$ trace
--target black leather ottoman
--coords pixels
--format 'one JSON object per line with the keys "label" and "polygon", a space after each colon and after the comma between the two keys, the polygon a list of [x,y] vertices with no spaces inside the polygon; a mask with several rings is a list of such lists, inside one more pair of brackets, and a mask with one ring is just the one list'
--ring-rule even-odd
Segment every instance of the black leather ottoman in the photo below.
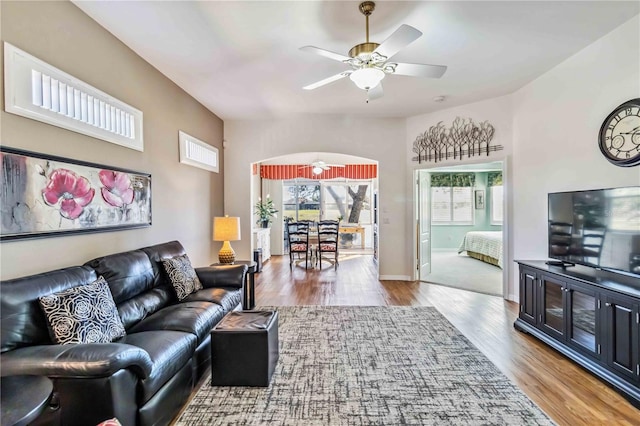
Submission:
{"label": "black leather ottoman", "polygon": [[279,357],[278,336],[278,316],[276,311],[232,311],[211,330],[212,372],[212,386],[268,386]]}

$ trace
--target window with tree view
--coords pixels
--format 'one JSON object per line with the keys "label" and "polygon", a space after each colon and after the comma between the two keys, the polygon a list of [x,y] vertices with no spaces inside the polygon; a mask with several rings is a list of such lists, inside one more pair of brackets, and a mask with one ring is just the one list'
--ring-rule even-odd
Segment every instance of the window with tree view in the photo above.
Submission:
{"label": "window with tree view", "polygon": [[368,224],[372,223],[371,196],[371,181],[352,182],[288,182],[284,184],[283,208],[285,217],[295,221],[304,220],[316,221],[325,219],[332,220],[340,220],[344,223],[353,223]]}
{"label": "window with tree view", "polygon": [[475,183],[475,173],[433,173],[431,176],[431,186],[432,208],[431,215],[433,225],[469,225],[473,224],[473,187]]}

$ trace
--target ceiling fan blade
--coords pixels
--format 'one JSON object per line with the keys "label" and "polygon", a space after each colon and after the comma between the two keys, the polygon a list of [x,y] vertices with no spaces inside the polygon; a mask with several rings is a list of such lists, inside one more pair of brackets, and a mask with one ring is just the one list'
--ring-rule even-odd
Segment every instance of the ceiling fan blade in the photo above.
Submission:
{"label": "ceiling fan blade", "polygon": [[373,88],[368,90],[367,92],[368,98],[368,100],[374,100],[382,97],[384,93],[382,88],[382,84],[381,81],[378,85]]}
{"label": "ceiling fan blade", "polygon": [[327,78],[303,87],[303,89],[308,90],[312,90],[325,85],[329,84],[345,77],[351,74],[352,72],[350,69],[349,71],[345,71]]}
{"label": "ceiling fan blade", "polygon": [[421,36],[422,32],[404,23],[381,44],[375,49],[374,53],[377,53],[389,59],[401,50]]}
{"label": "ceiling fan blade", "polygon": [[305,46],[300,48],[300,50],[311,53],[326,57],[330,59],[342,62],[350,60],[351,58],[334,52],[323,49],[313,46]]}
{"label": "ceiling fan blade", "polygon": [[444,74],[447,69],[446,66],[437,65],[421,64],[401,63],[397,63],[394,74],[399,75],[403,75],[420,77],[439,78]]}

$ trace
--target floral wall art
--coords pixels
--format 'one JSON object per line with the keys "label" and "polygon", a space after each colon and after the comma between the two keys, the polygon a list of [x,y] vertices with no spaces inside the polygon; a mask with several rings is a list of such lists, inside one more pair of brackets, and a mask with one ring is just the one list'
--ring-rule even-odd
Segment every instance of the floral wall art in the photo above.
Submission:
{"label": "floral wall art", "polygon": [[0,237],[1,241],[29,238],[36,238],[71,234],[120,230],[151,225],[151,175],[112,167],[8,148],[0,146]]}

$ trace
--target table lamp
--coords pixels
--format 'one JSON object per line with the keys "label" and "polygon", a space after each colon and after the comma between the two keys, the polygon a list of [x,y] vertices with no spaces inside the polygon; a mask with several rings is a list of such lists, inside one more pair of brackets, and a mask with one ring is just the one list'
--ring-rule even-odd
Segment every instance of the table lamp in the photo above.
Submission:
{"label": "table lamp", "polygon": [[230,241],[235,241],[240,240],[240,218],[227,216],[223,217],[214,217],[213,228],[213,241],[222,241],[223,245],[218,254],[219,263],[224,264],[233,264],[235,260],[235,253],[230,244]]}

